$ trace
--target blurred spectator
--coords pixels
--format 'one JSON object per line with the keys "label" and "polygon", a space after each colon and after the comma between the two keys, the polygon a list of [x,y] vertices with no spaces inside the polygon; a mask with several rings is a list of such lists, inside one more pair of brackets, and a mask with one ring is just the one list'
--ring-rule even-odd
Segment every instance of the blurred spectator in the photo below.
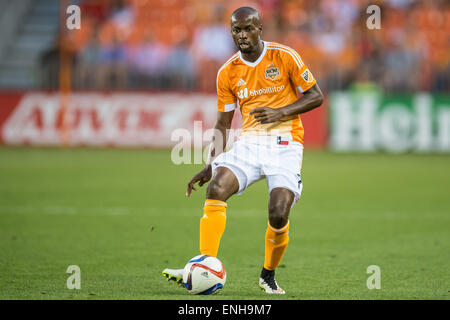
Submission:
{"label": "blurred spectator", "polygon": [[199,89],[203,91],[214,91],[216,87],[215,81],[217,72],[220,66],[225,63],[227,59],[237,51],[231,37],[229,25],[225,25],[222,21],[224,12],[222,7],[216,7],[214,15],[209,22],[197,28],[195,32],[192,46],[195,54],[196,64],[200,67],[199,72]]}
{"label": "blurred spectator", "polygon": [[128,60],[134,72],[134,83],[136,87],[164,88],[167,84],[167,61],[169,50],[165,45],[153,37],[150,32],[147,32],[143,40],[143,42],[129,49]]}
{"label": "blurred spectator", "polygon": [[124,0],[115,0],[110,14],[110,21],[115,28],[116,32],[118,33],[120,37],[127,37],[131,32],[135,18],[135,14],[132,6],[127,6]]}
{"label": "blurred spectator", "polygon": [[187,39],[183,38],[177,43],[171,52],[168,58],[167,69],[170,80],[170,87],[175,88],[183,89],[187,89],[191,90],[194,89],[196,64],[190,51]]}
{"label": "blurred spectator", "polygon": [[113,35],[111,43],[100,46],[99,53],[98,82],[98,86],[101,88],[125,88],[127,80],[126,51],[125,44],[117,35]]}
{"label": "blurred spectator", "polygon": [[389,88],[389,90],[402,92],[415,87],[417,83],[417,77],[414,76],[416,71],[419,67],[419,59],[415,52],[402,45],[405,43],[404,34],[402,30],[396,30],[398,31],[390,45],[384,53],[385,57],[385,65],[386,71],[384,74],[383,84],[385,88]]}
{"label": "blurred spectator", "polygon": [[101,61],[100,56],[100,46],[98,36],[98,32],[94,30],[89,39],[86,45],[79,54],[79,63],[76,69],[76,74],[75,87],[80,88],[87,89],[91,88],[96,90],[103,80],[99,78],[99,74],[98,69]]}

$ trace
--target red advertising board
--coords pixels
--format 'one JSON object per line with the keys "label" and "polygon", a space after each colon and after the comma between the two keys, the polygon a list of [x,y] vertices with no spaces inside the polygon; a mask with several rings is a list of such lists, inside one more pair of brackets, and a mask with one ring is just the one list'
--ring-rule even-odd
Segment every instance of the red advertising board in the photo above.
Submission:
{"label": "red advertising board", "polygon": [[[170,147],[178,143],[175,132],[182,130],[194,135],[196,130],[206,130],[214,126],[217,112],[216,105],[216,98],[215,94],[157,93],[103,93],[99,92],[75,93],[65,96],[58,93],[38,92],[29,92],[25,93],[0,93],[0,141],[7,145],[55,146],[84,146],[147,147]],[[326,142],[326,110],[322,107],[302,116],[305,129],[305,146],[323,147]],[[236,112],[232,127],[237,130],[240,125],[240,113]],[[208,142],[204,136],[202,143]]]}

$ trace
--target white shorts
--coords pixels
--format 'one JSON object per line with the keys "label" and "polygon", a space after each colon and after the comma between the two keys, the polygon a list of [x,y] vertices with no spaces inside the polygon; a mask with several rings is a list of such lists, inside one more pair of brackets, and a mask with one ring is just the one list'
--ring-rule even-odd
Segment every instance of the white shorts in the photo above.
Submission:
{"label": "white shorts", "polygon": [[293,141],[288,138],[273,136],[266,136],[260,137],[253,136],[249,137],[242,137],[234,143],[232,149],[219,155],[212,163],[212,168],[213,174],[217,167],[225,167],[231,170],[235,175],[239,183],[238,195],[255,182],[265,178],[270,193],[272,189],[280,187],[291,190],[295,196],[294,205],[300,198],[303,186],[301,179],[301,171],[303,151],[303,146],[300,142]]}

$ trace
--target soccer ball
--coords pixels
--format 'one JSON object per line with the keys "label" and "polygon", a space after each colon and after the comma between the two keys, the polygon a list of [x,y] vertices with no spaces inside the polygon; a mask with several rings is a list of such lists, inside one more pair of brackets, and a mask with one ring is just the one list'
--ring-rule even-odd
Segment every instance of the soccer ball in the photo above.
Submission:
{"label": "soccer ball", "polygon": [[226,281],[226,271],[221,261],[214,257],[207,255],[198,255],[189,260],[184,269],[183,276],[183,281],[186,288],[191,294],[198,294],[207,295],[216,293],[222,289]]}

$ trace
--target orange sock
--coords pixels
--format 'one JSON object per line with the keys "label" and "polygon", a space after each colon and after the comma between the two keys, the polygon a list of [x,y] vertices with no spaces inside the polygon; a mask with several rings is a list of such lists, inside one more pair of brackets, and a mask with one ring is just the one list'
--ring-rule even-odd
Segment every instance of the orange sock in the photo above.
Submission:
{"label": "orange sock", "polygon": [[200,221],[200,253],[216,257],[218,251],[221,238],[223,233],[225,229],[226,219],[226,209],[227,205],[224,201],[207,199],[204,206],[204,214]]}
{"label": "orange sock", "polygon": [[268,223],[265,239],[265,255],[264,268],[268,270],[274,270],[280,263],[288,244],[289,240],[288,232],[289,230],[289,221],[284,227],[277,229],[274,228]]}

